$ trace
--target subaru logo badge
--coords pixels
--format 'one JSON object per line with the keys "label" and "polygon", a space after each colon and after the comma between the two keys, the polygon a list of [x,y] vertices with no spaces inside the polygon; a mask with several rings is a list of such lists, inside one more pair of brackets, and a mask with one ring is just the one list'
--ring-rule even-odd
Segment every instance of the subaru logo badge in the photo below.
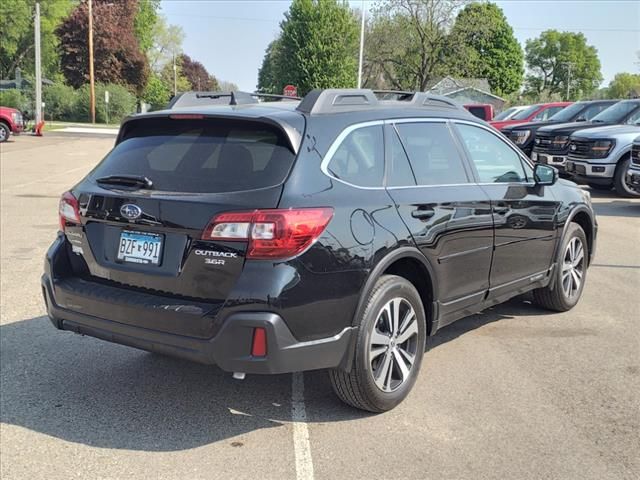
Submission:
{"label": "subaru logo badge", "polygon": [[123,204],[120,209],[121,215],[127,219],[132,221],[138,219],[142,214],[141,208],[136,205],[132,204]]}

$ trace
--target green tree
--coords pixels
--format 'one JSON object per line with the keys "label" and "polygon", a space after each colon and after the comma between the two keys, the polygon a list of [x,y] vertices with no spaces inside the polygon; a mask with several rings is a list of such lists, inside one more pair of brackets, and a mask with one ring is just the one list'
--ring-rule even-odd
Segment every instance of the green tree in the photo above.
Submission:
{"label": "green tree", "polygon": [[[34,74],[35,70],[34,47],[34,17],[36,0],[2,0],[0,8],[0,78],[14,78],[16,67],[20,67],[25,74]],[[41,19],[41,45],[42,71],[45,78],[56,79],[60,78],[59,71],[58,39],[54,32],[59,24],[69,13],[72,9],[74,4],[73,0],[50,0],[40,1]]]}
{"label": "green tree", "polygon": [[468,2],[464,0],[385,0],[374,11],[366,34],[365,51],[364,85],[370,87],[425,91],[432,80],[450,73],[446,55],[451,47],[449,31],[454,22],[457,12]]}
{"label": "green tree", "polygon": [[601,67],[596,48],[587,44],[585,36],[581,33],[561,32],[554,30],[547,30],[535,39],[527,40],[525,50],[525,57],[529,73],[526,79],[527,91],[540,92],[547,89],[550,93],[561,93],[566,96],[567,89],[569,89],[569,99],[575,99],[589,94],[597,88],[602,80]]}
{"label": "green tree", "polygon": [[495,3],[473,3],[468,5],[458,14],[449,37],[449,41],[452,46],[449,62],[455,74],[469,78],[487,78],[493,92],[499,95],[507,95],[518,90],[522,85],[524,73],[523,52],[502,10]]}
{"label": "green tree", "polygon": [[150,76],[142,96],[142,100],[146,103],[150,104],[152,109],[160,109],[166,106],[172,94],[172,90],[158,74],[152,73]]}
{"label": "green tree", "polygon": [[146,52],[151,69],[156,72],[161,72],[167,63],[172,62],[174,56],[176,57],[182,53],[182,44],[185,35],[183,29],[179,26],[167,24],[166,17],[159,15],[154,25],[152,35],[152,47]]}
{"label": "green tree", "polygon": [[280,59],[277,63],[274,86],[279,93],[286,84],[297,85],[299,93],[303,95],[315,88],[333,88],[355,87],[357,79],[358,24],[346,2],[334,0],[293,0],[289,10],[285,15],[285,19],[281,24]]}
{"label": "green tree", "polygon": [[144,52],[148,52],[153,46],[155,26],[159,16],[158,12],[160,8],[160,0],[138,0],[138,6],[136,15],[134,21],[134,31],[140,45],[140,49]]}
{"label": "green tree", "polygon": [[278,90],[280,83],[278,76],[278,66],[281,57],[280,52],[281,39],[277,39],[268,44],[263,61],[258,73],[258,83],[257,87],[258,91],[265,93],[280,94],[282,89]]}
{"label": "green tree", "polygon": [[634,74],[625,72],[616,74],[613,80],[609,84],[607,91],[608,97],[613,99],[620,98],[631,98],[640,97],[640,74]]}

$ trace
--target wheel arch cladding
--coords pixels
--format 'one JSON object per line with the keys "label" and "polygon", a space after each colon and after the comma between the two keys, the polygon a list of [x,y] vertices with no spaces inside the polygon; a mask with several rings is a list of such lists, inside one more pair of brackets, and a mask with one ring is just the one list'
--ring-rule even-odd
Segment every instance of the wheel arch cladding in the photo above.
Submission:
{"label": "wheel arch cladding", "polygon": [[[587,238],[587,245],[589,253],[592,251],[593,245],[593,224],[592,220],[590,216],[586,211],[580,210],[571,217],[570,222],[578,224],[583,230]],[[590,255],[587,255],[587,261],[590,262]]]}
{"label": "wheel arch cladding", "polygon": [[401,257],[389,265],[382,274],[391,274],[404,278],[412,284],[418,292],[421,298],[425,312],[427,335],[432,335],[433,319],[433,284],[431,276],[425,265],[414,257]]}

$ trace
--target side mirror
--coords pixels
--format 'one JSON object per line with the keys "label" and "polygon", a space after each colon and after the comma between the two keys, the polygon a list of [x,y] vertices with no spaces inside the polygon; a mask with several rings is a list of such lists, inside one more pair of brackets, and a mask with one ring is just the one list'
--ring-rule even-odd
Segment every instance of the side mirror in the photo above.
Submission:
{"label": "side mirror", "polygon": [[549,186],[554,185],[557,181],[559,177],[558,170],[548,165],[544,164],[536,164],[534,168],[534,178],[536,185],[545,186]]}

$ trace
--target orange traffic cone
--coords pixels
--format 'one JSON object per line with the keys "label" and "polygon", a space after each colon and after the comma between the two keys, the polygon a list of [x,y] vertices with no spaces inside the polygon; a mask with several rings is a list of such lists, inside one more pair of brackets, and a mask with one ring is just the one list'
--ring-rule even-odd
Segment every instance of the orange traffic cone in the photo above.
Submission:
{"label": "orange traffic cone", "polygon": [[35,135],[38,136],[43,136],[43,133],[42,133],[45,123],[44,121],[41,121],[36,125],[35,130]]}

